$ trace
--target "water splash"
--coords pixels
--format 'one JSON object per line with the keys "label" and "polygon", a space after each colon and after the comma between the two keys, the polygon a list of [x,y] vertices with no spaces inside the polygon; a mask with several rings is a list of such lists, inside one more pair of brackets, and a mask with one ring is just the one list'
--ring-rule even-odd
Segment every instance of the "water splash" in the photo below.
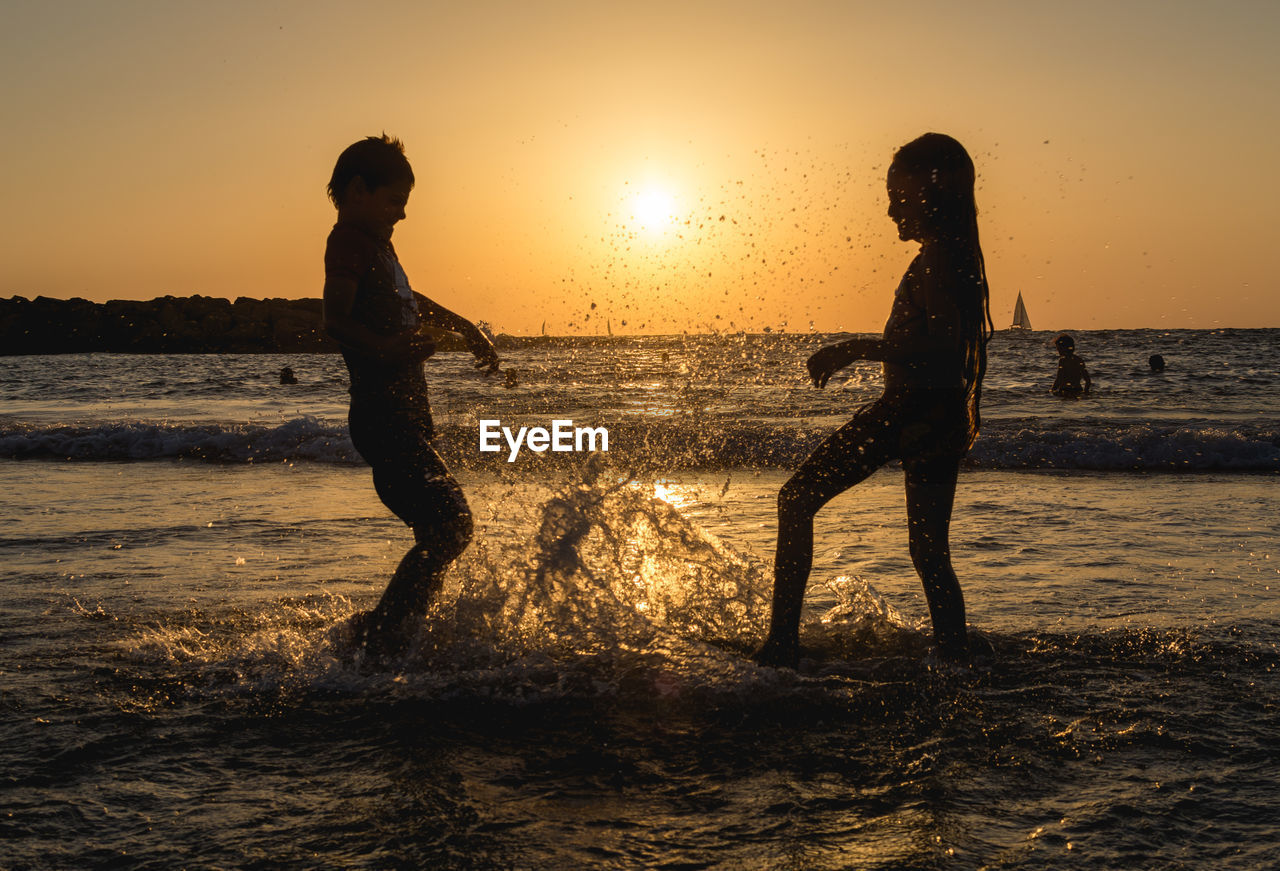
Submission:
{"label": "water splash", "polygon": [[805,627],[805,641],[808,646],[819,651],[824,659],[849,659],[894,653],[919,656],[927,643],[924,624],[910,625],[896,609],[867,581],[860,577],[840,576],[824,584],[836,596],[836,603],[814,623]]}
{"label": "water splash", "polygon": [[[481,540],[452,568],[446,589],[402,655],[374,663],[353,647],[345,622],[359,605],[339,596],[302,597],[259,612],[173,614],[124,642],[129,658],[203,695],[277,695],[308,687],[318,691],[420,698],[499,698],[512,702],[616,694],[665,697],[703,693],[749,694],[764,684],[788,685],[804,676],[758,668],[745,657],[764,636],[770,610],[772,573],[758,560],[719,541],[634,479],[621,479],[603,465],[587,463],[579,476],[551,492],[519,522]],[[832,660],[920,654],[925,635],[907,624],[867,581],[839,577],[827,584],[836,595],[837,606],[803,628],[802,642],[818,660],[818,673],[834,674],[842,667]]]}
{"label": "water splash", "polygon": [[544,505],[530,562],[517,575],[521,581],[507,601],[515,625],[537,624],[553,635],[565,633],[576,639],[609,646],[651,644],[662,635],[690,641],[745,645],[761,635],[768,608],[768,584],[760,565],[740,555],[686,519],[674,507],[631,482],[604,484],[591,474],[583,482],[564,488]]}

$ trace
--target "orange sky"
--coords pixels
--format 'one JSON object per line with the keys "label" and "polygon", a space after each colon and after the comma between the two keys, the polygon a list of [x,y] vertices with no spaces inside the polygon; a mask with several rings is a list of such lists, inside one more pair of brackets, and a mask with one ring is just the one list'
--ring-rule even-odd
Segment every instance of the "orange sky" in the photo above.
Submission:
{"label": "orange sky", "polygon": [[0,222],[0,295],[144,299],[166,294],[295,298],[320,294],[324,238],[334,217],[323,191],[338,151],[356,139],[385,130],[404,139],[419,181],[395,245],[415,287],[466,315],[512,333],[595,333],[607,319],[616,333],[762,329],[878,330],[912,247],[898,241],[886,216],[883,177],[893,149],[927,129],[951,133],[968,146],[979,170],[981,221],[997,325],[1006,326],[1020,290],[1037,329],[1280,326],[1280,258],[1270,206],[1280,200],[1277,171],[1280,3],[1244,2],[717,3],[129,2],[11,2],[0,38],[0,160],[9,171]]}

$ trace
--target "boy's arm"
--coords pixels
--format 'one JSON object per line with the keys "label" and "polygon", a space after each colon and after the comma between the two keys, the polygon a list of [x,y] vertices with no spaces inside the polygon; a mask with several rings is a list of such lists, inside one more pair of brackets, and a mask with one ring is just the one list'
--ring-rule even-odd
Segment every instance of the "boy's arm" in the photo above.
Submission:
{"label": "boy's arm", "polygon": [[410,362],[427,358],[434,352],[434,342],[410,329],[388,336],[374,332],[356,320],[352,315],[358,282],[347,278],[329,277],[325,279],[323,299],[324,326],[326,333],[341,345],[367,357],[388,363]]}
{"label": "boy's arm", "polygon": [[487,367],[490,372],[498,371],[499,361],[497,353],[488,337],[472,322],[419,293],[415,291],[414,295],[417,302],[420,317],[423,323],[461,335],[476,359],[477,368]]}
{"label": "boy's arm", "polygon": [[1089,393],[1091,390],[1091,379],[1083,360],[1080,361],[1080,370],[1083,381],[1084,393]]}

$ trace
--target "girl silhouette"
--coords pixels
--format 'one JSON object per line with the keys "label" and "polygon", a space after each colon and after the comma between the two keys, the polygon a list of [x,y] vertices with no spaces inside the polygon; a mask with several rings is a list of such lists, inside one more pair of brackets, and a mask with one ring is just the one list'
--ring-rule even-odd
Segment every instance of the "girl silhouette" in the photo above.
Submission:
{"label": "girl silhouette", "polygon": [[859,409],[851,420],[823,442],[783,487],[778,498],[779,526],[770,632],[754,658],[762,664],[795,667],[798,661],[800,615],[813,553],[813,517],[829,500],[860,482],[889,460],[900,459],[904,468],[910,554],[926,593],[939,655],[950,660],[966,661],[968,646],[963,595],[950,561],[949,528],[960,461],[978,436],[980,387],[986,369],[986,348],[994,329],[989,312],[989,293],[977,228],[973,163],[964,148],[951,137],[929,132],[899,149],[888,171],[889,214],[904,241],[919,241],[921,248],[900,283],[881,339],[856,338],[820,349],[806,363],[814,384],[821,389],[834,372],[857,360],[881,361],[884,375],[883,396]]}

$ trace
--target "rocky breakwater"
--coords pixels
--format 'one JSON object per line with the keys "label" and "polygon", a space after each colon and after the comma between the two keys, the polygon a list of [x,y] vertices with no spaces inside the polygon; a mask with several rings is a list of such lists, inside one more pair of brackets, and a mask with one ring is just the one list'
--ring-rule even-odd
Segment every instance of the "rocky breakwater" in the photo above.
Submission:
{"label": "rocky breakwater", "polygon": [[31,300],[16,296],[0,302],[0,355],[103,352],[126,353],[292,353],[335,352],[338,348],[322,331],[322,301],[317,298],[295,300],[238,298],[234,302],[224,298],[167,296],[147,301],[115,300],[98,304],[80,298],[61,300],[41,297]]}

